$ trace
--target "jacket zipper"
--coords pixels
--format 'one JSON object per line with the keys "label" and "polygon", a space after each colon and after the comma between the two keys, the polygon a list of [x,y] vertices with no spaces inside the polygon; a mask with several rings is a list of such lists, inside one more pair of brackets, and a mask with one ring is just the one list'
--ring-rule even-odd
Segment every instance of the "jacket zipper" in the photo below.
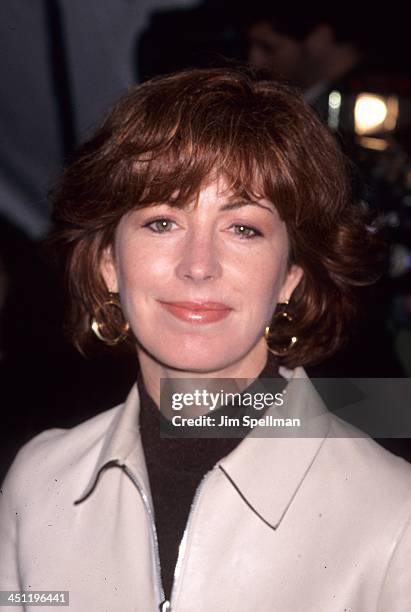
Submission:
{"label": "jacket zipper", "polygon": [[[188,531],[191,525],[192,519],[198,500],[206,482],[214,470],[218,468],[218,463],[208,472],[204,475],[195,493],[190,509],[185,529],[180,543],[178,555],[174,573],[172,587],[169,602],[165,602],[169,606],[164,608],[164,611],[171,612],[173,611],[171,603],[175,596],[177,581],[180,574],[182,563],[185,555],[187,542]],[[162,608],[160,612],[163,612]]]}
{"label": "jacket zipper", "polygon": [[213,471],[218,468],[218,464],[214,466],[211,470],[204,475],[195,493],[190,509],[188,518],[180,544],[179,549],[178,556],[174,572],[172,587],[170,596],[170,600],[165,600],[165,595],[161,579],[161,571],[158,541],[157,534],[152,510],[147,496],[136,477],[125,464],[121,464],[120,466],[131,480],[137,489],[142,499],[151,523],[151,532],[154,552],[156,571],[155,570],[157,592],[158,592],[160,602],[159,607],[159,612],[172,612],[171,602],[173,601],[173,596],[176,590],[176,584],[180,571],[186,548],[188,530],[192,521],[192,516],[197,503],[198,499],[206,481]]}
{"label": "jacket zipper", "polygon": [[129,469],[126,465],[122,464],[121,467],[131,480],[139,492],[145,507],[150,520],[152,541],[154,550],[155,566],[156,570],[155,572],[157,592],[160,600],[159,609],[160,612],[171,612],[171,608],[169,602],[165,600],[165,595],[161,579],[161,573],[158,541],[154,518],[152,510],[147,496],[136,477]]}

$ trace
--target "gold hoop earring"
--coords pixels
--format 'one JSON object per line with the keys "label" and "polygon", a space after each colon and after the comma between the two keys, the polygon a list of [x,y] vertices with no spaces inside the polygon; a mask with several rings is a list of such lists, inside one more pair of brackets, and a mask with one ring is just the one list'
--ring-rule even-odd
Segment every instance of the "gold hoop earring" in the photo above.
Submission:
{"label": "gold hoop earring", "polygon": [[[287,312],[286,308],[289,302],[288,300],[284,302],[277,305],[283,308],[283,309],[274,314],[272,320],[273,322],[276,318],[284,320],[291,323],[293,321],[293,317]],[[291,336],[289,344],[274,351],[270,346],[269,349],[273,354],[278,356],[282,356],[288,353],[292,347],[296,344],[298,340],[298,336]],[[270,326],[265,326],[264,336],[268,346],[268,342],[270,331]]]}
{"label": "gold hoop earring", "polygon": [[113,338],[110,338],[104,335],[104,329],[106,328],[106,324],[98,320],[98,316],[105,307],[112,306],[119,308],[121,311],[121,305],[117,293],[109,292],[109,299],[97,308],[91,320],[91,328],[92,330],[99,340],[110,346],[117,345],[127,337],[129,329],[129,324],[126,320],[119,335]]}

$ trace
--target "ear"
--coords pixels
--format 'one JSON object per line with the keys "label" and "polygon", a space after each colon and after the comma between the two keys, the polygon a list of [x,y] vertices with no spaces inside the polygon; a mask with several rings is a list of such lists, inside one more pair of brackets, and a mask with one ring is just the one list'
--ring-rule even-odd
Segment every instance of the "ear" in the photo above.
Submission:
{"label": "ear", "polygon": [[115,259],[112,246],[108,246],[103,252],[100,262],[99,268],[102,276],[106,285],[108,291],[116,293],[118,292],[118,280],[116,267],[115,263]]}
{"label": "ear", "polygon": [[287,273],[282,287],[280,292],[278,301],[281,303],[289,301],[294,290],[297,286],[303,276],[303,270],[300,266],[293,264]]}

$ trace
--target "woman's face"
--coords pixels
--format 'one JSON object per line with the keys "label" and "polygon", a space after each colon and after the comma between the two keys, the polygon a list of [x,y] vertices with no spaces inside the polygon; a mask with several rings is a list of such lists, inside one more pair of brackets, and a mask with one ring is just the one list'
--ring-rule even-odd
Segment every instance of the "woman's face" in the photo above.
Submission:
{"label": "woman's face", "polygon": [[[129,322],[140,347],[166,367],[196,372],[213,372],[227,368],[242,359],[249,358],[252,351],[261,351],[265,326],[269,324],[277,303],[289,299],[303,272],[296,265],[287,271],[286,265],[289,247],[286,228],[272,204],[268,200],[244,201],[229,195],[222,179],[211,183],[200,192],[197,206],[191,205],[183,210],[163,204],[133,211],[122,218],[116,230],[114,252],[107,250],[101,268],[108,289],[119,293],[125,317]],[[177,303],[194,302],[185,309]],[[207,310],[204,306],[221,310]]]}

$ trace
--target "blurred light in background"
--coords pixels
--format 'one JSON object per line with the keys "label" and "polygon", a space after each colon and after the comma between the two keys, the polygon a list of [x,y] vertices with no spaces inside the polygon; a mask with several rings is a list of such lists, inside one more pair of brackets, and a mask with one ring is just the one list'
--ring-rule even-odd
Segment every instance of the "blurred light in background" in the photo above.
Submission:
{"label": "blurred light in background", "polygon": [[376,151],[383,151],[388,148],[388,144],[386,140],[382,138],[375,138],[362,136],[358,138],[358,142],[362,147]]}
{"label": "blurred light in background", "polygon": [[362,135],[385,132],[394,130],[396,126],[398,117],[398,96],[390,96],[387,97],[379,95],[367,93],[362,93],[356,96],[354,111],[355,134]]}
{"label": "blurred light in background", "polygon": [[331,129],[336,129],[339,127],[341,104],[341,93],[335,90],[330,92],[328,100],[328,124]]}

